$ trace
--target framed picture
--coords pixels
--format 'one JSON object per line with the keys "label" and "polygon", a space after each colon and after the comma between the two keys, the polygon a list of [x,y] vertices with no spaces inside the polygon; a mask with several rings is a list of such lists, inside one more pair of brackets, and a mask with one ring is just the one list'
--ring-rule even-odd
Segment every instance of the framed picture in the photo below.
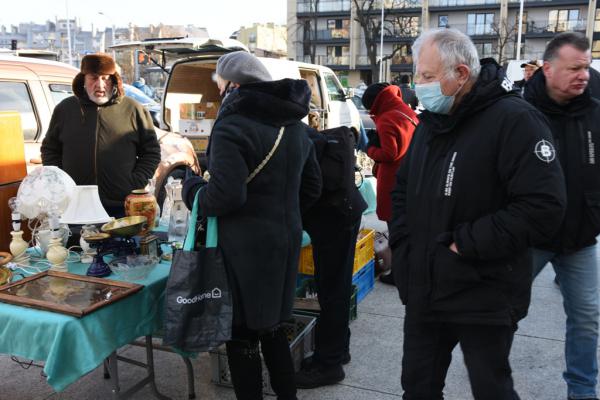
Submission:
{"label": "framed picture", "polygon": [[0,287],[0,302],[3,302],[81,317],[109,304],[113,303],[130,295],[142,289],[143,285],[67,273],[51,271],[45,271],[4,286]]}

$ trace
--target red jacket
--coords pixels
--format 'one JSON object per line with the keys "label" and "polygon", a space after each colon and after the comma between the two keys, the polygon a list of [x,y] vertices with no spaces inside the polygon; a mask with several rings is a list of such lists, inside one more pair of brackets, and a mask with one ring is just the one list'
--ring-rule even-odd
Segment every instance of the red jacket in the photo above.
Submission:
{"label": "red jacket", "polygon": [[400,88],[392,84],[382,90],[375,99],[370,111],[372,115],[380,141],[381,147],[370,146],[367,150],[368,156],[375,161],[377,166],[375,174],[377,181],[377,213],[379,220],[388,221],[392,218],[391,197],[391,192],[395,183],[396,172],[409,146],[415,127],[409,118],[418,123],[417,114],[403,102]]}

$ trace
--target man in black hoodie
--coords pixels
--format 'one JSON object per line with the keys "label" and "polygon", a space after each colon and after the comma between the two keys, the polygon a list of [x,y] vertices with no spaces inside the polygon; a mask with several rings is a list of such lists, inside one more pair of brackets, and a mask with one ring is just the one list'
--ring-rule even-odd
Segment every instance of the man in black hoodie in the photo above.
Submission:
{"label": "man in black hoodie", "polygon": [[412,46],[416,62],[416,93],[426,110],[422,113],[409,150],[397,176],[397,184],[393,192],[393,213],[390,242],[393,253],[394,277],[406,309],[402,371],[403,399],[442,399],[444,383],[453,348],[460,343],[475,399],[496,400],[518,399],[512,382],[509,355],[517,322],[526,315],[529,304],[532,278],[530,246],[548,239],[560,227],[565,205],[565,191],[560,165],[555,159],[551,136],[541,114],[521,98],[496,62],[490,58],[479,61],[475,47],[467,36],[455,29],[436,29],[422,34]]}
{"label": "man in black hoodie", "polygon": [[596,249],[596,237],[600,232],[600,157],[595,145],[600,142],[600,102],[591,97],[589,88],[591,55],[587,38],[579,33],[563,33],[555,37],[548,45],[544,54],[543,73],[537,73],[528,83],[524,98],[546,115],[557,149],[557,156],[563,168],[566,182],[568,204],[565,219],[559,232],[549,241],[534,251],[534,276],[538,274],[549,261],[554,267],[563,297],[564,310],[567,316],[565,348],[566,370],[563,375],[567,385],[569,399],[597,399],[596,389],[598,370],[597,354],[599,305],[598,300],[598,263]]}

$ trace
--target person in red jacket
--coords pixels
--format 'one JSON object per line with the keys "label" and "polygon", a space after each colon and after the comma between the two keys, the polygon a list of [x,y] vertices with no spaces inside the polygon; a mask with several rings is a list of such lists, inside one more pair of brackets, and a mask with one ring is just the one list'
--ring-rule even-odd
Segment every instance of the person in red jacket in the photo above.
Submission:
{"label": "person in red jacket", "polygon": [[[376,125],[376,131],[370,134],[367,149],[368,156],[375,161],[374,174],[377,180],[377,203],[376,212],[379,219],[388,222],[392,219],[391,192],[395,184],[395,174],[410,144],[418,119],[416,114],[402,99],[401,89],[397,86],[386,83],[377,83],[369,86],[365,91],[362,97],[362,103],[369,111]],[[393,283],[392,277],[390,273],[379,278],[385,283]]]}

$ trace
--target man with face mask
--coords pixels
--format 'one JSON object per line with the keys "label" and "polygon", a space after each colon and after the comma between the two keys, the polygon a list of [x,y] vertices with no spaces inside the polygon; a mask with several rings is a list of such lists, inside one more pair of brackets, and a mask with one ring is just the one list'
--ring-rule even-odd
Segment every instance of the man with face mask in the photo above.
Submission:
{"label": "man with face mask", "polygon": [[87,55],[81,61],[81,71],[74,79],[72,84],[74,96],[65,99],[55,107],[48,130],[42,143],[41,152],[43,165],[57,166],[69,174],[78,185],[98,185],[100,198],[105,209],[112,216],[121,218],[124,214],[124,199],[132,190],[144,188],[154,173],[160,161],[160,148],[150,114],[142,105],[129,97],[125,97],[121,78],[116,69],[116,62],[108,55],[99,53]]}
{"label": "man with face mask", "polygon": [[557,157],[564,169],[567,191],[568,205],[564,223],[558,234],[535,250],[533,272],[535,277],[549,261],[556,273],[564,301],[564,309],[567,316],[565,348],[566,370],[562,376],[567,382],[568,399],[597,399],[596,389],[598,370],[597,356],[599,307],[598,290],[598,265],[596,237],[600,232],[600,157],[595,145],[600,142],[600,101],[593,99],[589,89],[591,56],[588,39],[581,34],[569,32],[557,35],[549,43],[545,51],[542,73],[538,73],[529,81],[524,98],[546,115],[557,147]]}
{"label": "man with face mask", "polygon": [[526,315],[530,299],[531,281],[531,256],[529,247],[548,239],[560,226],[565,205],[565,192],[560,165],[556,160],[550,133],[541,114],[519,96],[496,62],[491,59],[478,60],[476,48],[466,35],[454,29],[438,29],[425,32],[414,42],[413,51],[416,63],[416,93],[426,110],[422,113],[409,150],[397,175],[397,183],[392,194],[393,217],[390,225],[393,273],[402,301],[406,306],[402,368],[403,399],[442,399],[444,383],[454,347],[460,344],[469,375],[473,397],[478,400],[513,400],[519,398],[513,388],[509,355],[517,322]]}

